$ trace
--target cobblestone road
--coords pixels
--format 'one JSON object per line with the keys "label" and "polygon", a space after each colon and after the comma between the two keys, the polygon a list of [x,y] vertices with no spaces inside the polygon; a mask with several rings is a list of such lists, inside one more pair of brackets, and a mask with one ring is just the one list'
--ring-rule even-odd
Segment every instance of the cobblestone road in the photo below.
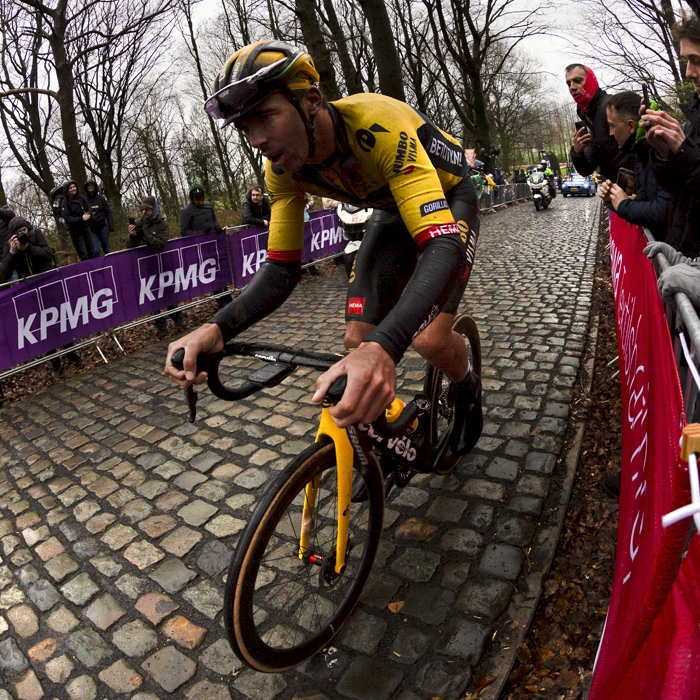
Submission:
{"label": "cobblestone road", "polygon": [[[537,535],[542,508],[560,484],[555,466],[562,450],[570,403],[588,328],[596,234],[596,201],[556,199],[551,210],[537,214],[529,204],[484,218],[475,269],[463,305],[478,321],[483,336],[486,426],[478,446],[449,477],[421,476],[390,496],[381,551],[363,600],[329,653],[285,674],[267,675],[240,669],[222,632],[224,566],[249,511],[272,474],[313,439],[317,408],[309,401],[315,373],[301,371],[256,399],[228,405],[202,393],[198,424],[189,425],[181,391],[160,374],[166,345],[154,346],[11,405],[0,413],[0,700],[131,698],[138,700],[172,697],[190,700],[352,698],[362,700],[458,699],[475,682],[486,659],[507,647],[508,604],[512,594],[528,588],[526,550]],[[288,304],[256,328],[256,338],[320,349],[341,349],[344,276],[338,273],[299,287]],[[420,358],[410,354],[401,369],[399,386],[407,397],[421,382]],[[386,607],[390,602],[404,602],[397,615]]]}

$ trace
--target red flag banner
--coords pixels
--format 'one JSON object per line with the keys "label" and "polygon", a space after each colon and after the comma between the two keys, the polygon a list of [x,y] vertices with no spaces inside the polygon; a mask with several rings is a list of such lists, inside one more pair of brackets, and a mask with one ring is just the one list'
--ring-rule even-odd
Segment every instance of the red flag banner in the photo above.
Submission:
{"label": "red flag banner", "polygon": [[681,640],[675,633],[680,630],[679,611],[687,609],[687,601],[676,578],[689,526],[688,519],[666,529],[661,526],[662,515],[690,502],[687,465],[680,461],[679,443],[682,414],[682,396],[663,306],[658,294],[653,266],[643,253],[646,240],[642,231],[611,214],[610,245],[617,329],[623,416],[621,490],[615,572],[609,610],[589,696],[590,700],[620,700],[624,698],[662,698],[664,685],[670,678],[675,644]]}

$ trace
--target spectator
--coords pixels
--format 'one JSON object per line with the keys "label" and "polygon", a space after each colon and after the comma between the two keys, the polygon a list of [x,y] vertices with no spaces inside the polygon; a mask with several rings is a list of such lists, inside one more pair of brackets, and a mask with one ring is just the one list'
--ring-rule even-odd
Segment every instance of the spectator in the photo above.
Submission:
{"label": "spectator", "polygon": [[[125,244],[125,248],[132,248],[141,245],[146,245],[154,250],[160,250],[165,247],[169,239],[169,225],[159,212],[157,199],[153,196],[147,196],[142,199],[141,210],[142,216],[129,226]],[[154,324],[159,337],[167,334],[167,317],[160,317],[155,320]],[[174,323],[176,329],[181,329],[184,325],[181,312],[176,310],[170,316]],[[177,308],[177,304],[166,307],[169,311]]]}
{"label": "spectator", "polygon": [[501,186],[506,184],[505,181],[502,171],[502,168],[498,167],[495,170],[494,181],[497,186]]}
{"label": "spectator", "polygon": [[180,217],[180,236],[183,237],[199,233],[214,231],[221,233],[223,229],[218,223],[215,211],[213,205],[204,199],[204,190],[202,186],[198,184],[193,184],[189,190],[189,197],[190,201],[182,211]]}
{"label": "spectator", "polygon": [[70,235],[71,239],[81,261],[96,257],[92,243],[90,224],[91,215],[89,206],[86,199],[78,193],[77,182],[70,180],[64,183],[63,190],[64,196],[62,210],[62,217]]}
{"label": "spectator", "polygon": [[8,227],[9,221],[15,217],[15,212],[7,206],[5,205],[0,208],[0,254],[4,249],[5,243],[9,240],[10,236]]}
{"label": "spectator", "polygon": [[96,257],[99,253],[100,246],[105,255],[111,253],[109,234],[115,230],[114,222],[110,206],[107,200],[100,192],[95,180],[88,180],[85,184],[86,199],[91,212],[90,224],[92,243]]}
{"label": "spectator", "polygon": [[596,76],[591,69],[581,64],[576,63],[568,66],[565,70],[566,83],[572,97],[577,104],[577,112],[580,120],[587,124],[588,134],[584,128],[575,131],[571,153],[573,164],[578,173],[584,176],[589,176],[599,167],[604,178],[616,183],[618,170],[621,166],[634,171],[636,160],[634,154],[627,154],[619,150],[615,141],[609,133],[605,104],[608,98],[607,93],[599,87]]}
{"label": "spectator", "polygon": [[601,186],[599,196],[606,201],[610,201],[613,208],[621,218],[633,224],[649,228],[657,239],[665,240],[668,215],[672,195],[659,188],[650,161],[651,146],[644,136],[644,132],[638,133],[640,96],[631,91],[625,91],[610,98],[606,107],[607,116],[610,132],[621,150],[634,153],[638,161],[635,171],[634,193],[630,197],[622,186],[607,179]]}
{"label": "spectator", "polygon": [[242,209],[242,223],[251,225],[268,227],[271,213],[270,200],[264,195],[261,187],[256,186],[250,189],[246,195],[246,200],[243,204]]}
{"label": "spectator", "polygon": [[[182,211],[180,217],[180,236],[183,237],[199,233],[213,232],[222,233],[223,229],[218,223],[215,210],[212,204],[204,199],[204,190],[202,186],[195,183],[190,187],[189,196],[190,201]],[[231,294],[216,298],[218,307],[221,308],[232,300]],[[220,289],[212,293],[216,294],[225,290]]]}
{"label": "spectator", "polygon": [[661,273],[657,282],[657,287],[660,295],[665,303],[675,307],[675,293],[682,292],[687,296],[696,308],[700,308],[700,258],[690,259],[664,242],[654,242],[645,247],[644,251],[651,260],[660,252],[666,257],[671,266]]}
{"label": "spectator", "polygon": [[27,277],[53,268],[53,252],[40,229],[35,228],[24,218],[15,216],[8,222],[8,238],[4,246],[0,263],[0,281],[8,281],[16,271],[20,277]]}
{"label": "spectator", "polygon": [[[34,227],[25,219],[21,217],[14,217],[8,224],[9,237],[5,244],[0,265],[0,281],[6,281],[16,273],[21,277],[26,277],[46,271],[54,267],[53,252],[40,229]],[[52,365],[52,376],[57,377],[61,371],[61,357],[53,357],[51,361]],[[76,365],[82,364],[80,358],[74,350],[66,354],[70,362]]]}
{"label": "spectator", "polygon": [[700,20],[694,15],[683,15],[682,19],[672,27],[673,39],[680,44],[680,54],[687,62],[686,77],[694,83],[695,92],[689,102],[679,106],[688,120],[683,125],[663,111],[651,111],[643,108],[642,120],[647,139],[654,150],[651,154],[651,161],[658,185],[671,194],[671,201],[667,229],[666,242],[686,255],[697,256],[700,252],[700,159],[700,54]]}

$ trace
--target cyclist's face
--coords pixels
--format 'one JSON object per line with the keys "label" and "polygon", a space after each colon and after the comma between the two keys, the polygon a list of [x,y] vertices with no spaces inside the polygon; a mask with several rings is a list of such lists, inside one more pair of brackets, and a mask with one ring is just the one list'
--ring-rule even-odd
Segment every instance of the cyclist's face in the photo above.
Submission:
{"label": "cyclist's face", "polygon": [[308,160],[308,141],[304,125],[294,106],[285,97],[278,93],[273,93],[260,103],[253,110],[236,121],[235,126],[245,133],[254,148],[258,149],[273,165],[285,172],[296,173]]}

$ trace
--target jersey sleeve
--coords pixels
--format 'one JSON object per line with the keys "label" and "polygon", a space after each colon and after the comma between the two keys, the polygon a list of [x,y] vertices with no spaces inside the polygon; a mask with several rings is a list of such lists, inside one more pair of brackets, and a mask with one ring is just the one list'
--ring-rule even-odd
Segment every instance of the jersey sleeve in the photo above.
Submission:
{"label": "jersey sleeve", "polygon": [[[414,118],[407,110],[394,110],[391,132],[378,134],[373,152],[376,165],[387,182],[405,225],[417,244],[422,247],[430,239],[443,234],[460,234],[444,193],[451,183],[456,182],[455,175],[464,169],[464,155],[460,145],[450,140],[436,128],[432,127],[429,133],[418,134],[418,128],[429,128],[424,124],[419,124],[417,112]],[[452,172],[444,171],[446,183],[442,182],[435,160],[443,168],[449,168]],[[425,147],[421,141],[427,141]]]}
{"label": "jersey sleeve", "polygon": [[268,243],[268,259],[279,262],[300,261],[302,256],[304,225],[304,215],[305,200],[304,191],[300,189],[289,175],[274,173],[268,160],[266,166],[266,187],[270,195],[271,208]]}

